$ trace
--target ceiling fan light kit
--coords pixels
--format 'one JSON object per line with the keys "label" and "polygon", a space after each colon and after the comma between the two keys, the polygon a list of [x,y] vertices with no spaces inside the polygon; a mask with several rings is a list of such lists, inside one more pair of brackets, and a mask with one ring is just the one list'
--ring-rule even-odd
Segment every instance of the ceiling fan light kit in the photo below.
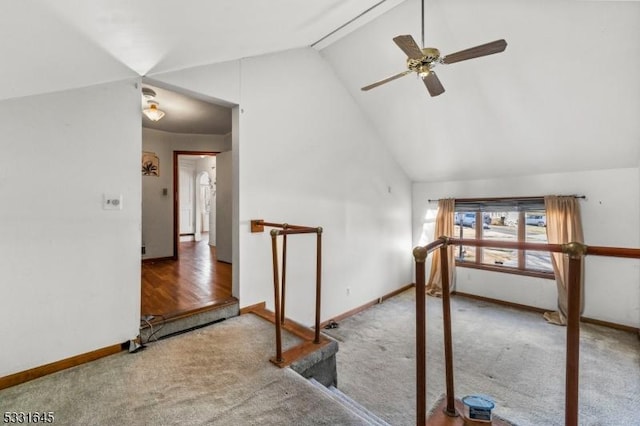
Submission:
{"label": "ceiling fan light kit", "polygon": [[[362,91],[367,91],[374,88],[414,72],[422,79],[429,93],[433,97],[442,94],[445,90],[439,79],[433,70],[434,67],[440,64],[446,65],[470,59],[502,52],[506,49],[507,43],[504,39],[498,40],[453,53],[442,57],[438,48],[428,47],[424,47],[421,49],[411,35],[400,35],[393,38],[393,40],[396,44],[407,56],[406,64],[407,70],[361,88]],[[424,0],[422,6],[422,32],[424,40]]]}

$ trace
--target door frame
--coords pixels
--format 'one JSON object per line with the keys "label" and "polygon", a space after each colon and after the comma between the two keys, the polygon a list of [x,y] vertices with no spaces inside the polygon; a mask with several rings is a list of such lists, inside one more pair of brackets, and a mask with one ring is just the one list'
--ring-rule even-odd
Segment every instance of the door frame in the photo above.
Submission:
{"label": "door frame", "polygon": [[198,155],[215,156],[220,152],[214,151],[194,151],[180,150],[178,151],[173,151],[173,259],[178,261],[179,235],[179,185],[178,187],[179,179],[179,167],[178,160],[180,155]]}

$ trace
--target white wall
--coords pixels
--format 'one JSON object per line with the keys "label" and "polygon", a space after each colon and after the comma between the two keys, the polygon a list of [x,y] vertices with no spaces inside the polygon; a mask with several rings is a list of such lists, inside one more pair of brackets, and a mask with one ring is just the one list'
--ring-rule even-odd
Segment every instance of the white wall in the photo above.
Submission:
{"label": "white wall", "polygon": [[[140,93],[134,80],[0,102],[0,197],[2,204],[0,216],[0,335],[3,339],[0,354],[0,377],[73,356],[127,341],[138,334],[140,307],[140,163],[141,141]],[[122,195],[122,210],[102,210],[103,194]]]}
{"label": "white wall", "polygon": [[[411,282],[410,183],[325,60],[313,49],[299,49],[243,60],[241,65],[240,164],[240,214],[241,304],[246,305],[266,300],[270,305],[273,299],[270,239],[269,234],[250,234],[249,221],[253,219],[323,227],[323,319],[342,313]],[[315,240],[312,235],[290,237],[288,280],[288,315],[308,325],[313,322],[313,298],[315,278]]]}
{"label": "white wall", "polygon": [[[270,240],[268,233],[251,235],[249,222],[255,219],[323,227],[323,298],[322,319],[328,319],[412,282],[411,271],[411,189],[410,182],[327,64],[314,49],[305,48],[243,60],[235,67],[224,65],[229,73],[222,75],[218,66],[202,67],[184,77],[179,71],[153,78],[194,91],[204,90],[206,95],[225,99],[210,88],[214,86],[209,80],[216,75],[216,85],[227,84],[239,88],[239,119],[234,162],[238,198],[237,263],[234,258],[234,279],[240,279],[240,305],[245,306],[264,301],[272,307],[273,299]],[[311,235],[291,238],[288,276],[290,317],[306,324],[313,323],[313,300],[315,277],[315,240]]]}
{"label": "white wall", "polygon": [[151,79],[160,81],[175,87],[186,89],[195,95],[204,95],[209,99],[216,99],[225,103],[238,104],[240,101],[240,60],[235,60],[215,64],[199,66],[181,70],[157,74],[150,74]]}
{"label": "white wall", "polygon": [[[638,168],[619,169],[537,175],[513,178],[425,183],[413,183],[413,245],[424,244],[422,233],[424,219],[429,209],[437,209],[437,205],[426,200],[448,197],[462,198],[471,197],[531,196],[553,194],[584,194],[588,198],[580,202],[586,244],[595,246],[640,247],[640,174]],[[640,327],[640,260],[618,259],[588,256],[586,261],[585,278],[585,316],[635,327]],[[456,268],[458,291],[553,310],[556,305],[555,281],[465,268]]]}
{"label": "white wall", "polygon": [[216,216],[217,240],[216,256],[218,260],[229,263],[233,262],[233,176],[232,152],[227,151],[218,155],[218,160],[217,181],[219,184],[219,189],[217,192],[217,212]]}
{"label": "white wall", "polygon": [[[154,152],[158,155],[160,164],[160,173],[159,177],[147,176],[142,176],[142,229],[143,241],[146,247],[146,253],[143,258],[173,257],[173,151],[204,151],[219,152],[231,150],[230,144],[223,135],[199,135],[170,133],[152,129],[142,128],[142,150]],[[168,195],[162,195],[165,187],[168,191]]]}
{"label": "white wall", "polygon": [[238,299],[240,296],[240,252],[239,243],[240,239],[239,224],[239,204],[240,170],[239,166],[240,160],[239,152],[240,142],[240,107],[237,105],[232,108],[232,131],[229,140],[232,145],[232,172],[233,176],[232,181],[232,239],[232,295]]}

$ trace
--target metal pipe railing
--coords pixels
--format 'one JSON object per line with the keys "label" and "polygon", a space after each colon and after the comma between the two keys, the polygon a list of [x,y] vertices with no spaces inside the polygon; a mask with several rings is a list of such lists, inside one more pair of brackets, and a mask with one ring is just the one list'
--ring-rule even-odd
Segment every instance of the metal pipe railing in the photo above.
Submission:
{"label": "metal pipe railing", "polygon": [[315,229],[315,228],[307,226],[287,224],[288,223],[280,223],[266,222],[261,219],[251,220],[251,228],[252,232],[262,232],[264,227],[268,227],[284,229],[284,228],[293,229]]}
{"label": "metal pipe railing", "polygon": [[317,227],[316,261],[316,290],[315,323],[315,330],[314,343],[319,345],[320,341],[320,333],[321,311],[321,277],[322,255],[322,234],[323,230],[321,227]]}
{"label": "metal pipe railing", "polygon": [[585,255],[592,255],[640,259],[640,249],[609,247],[588,246],[574,242],[563,244],[548,244],[481,240],[441,237],[435,241],[425,246],[417,247],[413,250],[416,272],[416,337],[417,395],[417,424],[423,426],[426,421],[426,305],[424,296],[426,286],[425,277],[426,257],[436,249],[440,249],[442,281],[446,387],[446,404],[445,413],[451,416],[456,416],[453,374],[453,355],[450,311],[448,246],[461,245],[556,252],[565,253],[569,258],[569,274],[567,282],[568,302],[566,342],[565,418],[565,426],[578,426],[579,370],[580,318],[582,261]]}
{"label": "metal pipe railing", "polygon": [[274,302],[276,341],[276,362],[283,362],[282,353],[281,324],[281,310],[279,277],[277,263],[278,262],[277,255],[277,230],[271,230],[272,250],[273,271],[274,291]]}
{"label": "metal pipe railing", "polygon": [[[281,313],[280,320],[281,324],[285,324],[285,312],[286,290],[286,270],[287,248],[287,234],[283,234],[282,238],[283,242],[282,253],[282,263],[281,286]],[[287,225],[284,223],[283,230],[287,230]]]}
{"label": "metal pipe railing", "polygon": [[[274,310],[276,334],[276,363],[282,363],[284,360],[282,354],[282,326],[285,322],[286,280],[287,254],[287,236],[301,234],[316,234],[316,273],[315,296],[315,331],[313,343],[320,344],[321,299],[322,240],[323,227],[314,227],[267,222],[260,220],[251,220],[251,232],[263,232],[266,225],[268,227],[279,228],[270,230],[271,237],[273,273],[274,297]],[[278,254],[278,248],[277,237],[281,235],[283,240],[282,255],[282,274],[279,273]]]}

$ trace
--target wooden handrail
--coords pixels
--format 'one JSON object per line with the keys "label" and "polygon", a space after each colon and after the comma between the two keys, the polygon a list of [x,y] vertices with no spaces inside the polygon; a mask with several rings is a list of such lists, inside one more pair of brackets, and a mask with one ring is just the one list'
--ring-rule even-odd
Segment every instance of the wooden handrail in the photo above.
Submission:
{"label": "wooden handrail", "polygon": [[610,257],[625,258],[640,258],[640,249],[627,248],[613,247],[591,246],[586,246],[586,255],[593,255]]}
{"label": "wooden handrail", "polygon": [[440,238],[426,245],[421,247],[417,247],[416,249],[421,249],[425,250],[427,255],[436,249],[437,249],[447,244],[448,238],[449,237],[440,237]]}
{"label": "wooden handrail", "polygon": [[305,227],[305,228],[299,227],[301,228],[291,228],[293,229],[286,228],[279,230],[274,229],[270,232],[275,234],[278,235],[284,235],[305,234],[309,234],[318,233],[318,228]]}
{"label": "wooden handrail", "polygon": [[276,228],[289,229],[316,229],[308,226],[294,225],[285,223],[279,224],[281,223],[277,223],[265,222],[264,221],[260,223],[264,226]]}
{"label": "wooden handrail", "polygon": [[[316,250],[316,273],[315,304],[315,330],[313,344],[320,344],[321,300],[322,235],[323,231],[323,227],[314,227],[267,222],[261,219],[251,220],[251,232],[263,232],[265,226],[276,228],[271,230],[273,275],[274,295],[276,339],[276,352],[275,363],[281,365],[285,362],[282,355],[282,341],[281,332],[282,326],[285,322],[287,247],[287,235],[310,234],[315,233],[317,237]],[[278,250],[277,237],[281,235],[283,239],[282,256],[282,274],[279,273],[278,256]]]}
{"label": "wooden handrail", "polygon": [[[445,240],[450,245],[463,245],[479,247],[508,248],[523,250],[545,251],[552,252],[566,252],[568,244],[556,244],[534,243],[469,239],[462,239],[450,237],[442,237],[431,244]],[[623,258],[633,258],[640,259],[640,249],[636,248],[609,247],[607,246],[593,246],[587,245],[585,255],[590,255]]]}
{"label": "wooden handrail", "polygon": [[573,242],[565,244],[549,244],[450,238],[442,236],[428,245],[415,247],[413,251],[415,260],[416,276],[416,344],[417,384],[417,424],[423,426],[426,421],[426,305],[424,296],[426,286],[425,277],[426,257],[437,248],[441,250],[441,268],[443,291],[443,310],[446,384],[446,404],[445,413],[451,416],[456,416],[453,380],[453,358],[451,340],[451,325],[449,295],[448,245],[461,245],[543,251],[565,253],[569,258],[569,273],[567,285],[568,300],[567,315],[565,405],[565,426],[578,426],[579,368],[580,331],[580,315],[582,261],[585,255],[640,259],[640,249],[614,247],[588,246]]}
{"label": "wooden handrail", "polygon": [[518,242],[470,239],[465,239],[442,237],[450,245],[462,245],[478,247],[484,247],[503,248],[523,250],[547,251],[552,252],[563,252],[564,245],[560,244],[532,243]]}
{"label": "wooden handrail", "polygon": [[265,222],[264,220],[260,219],[255,219],[250,221],[251,229],[252,233],[260,232],[264,232],[264,227],[278,228],[283,229],[317,229],[312,227],[299,225],[295,225],[284,223]]}

